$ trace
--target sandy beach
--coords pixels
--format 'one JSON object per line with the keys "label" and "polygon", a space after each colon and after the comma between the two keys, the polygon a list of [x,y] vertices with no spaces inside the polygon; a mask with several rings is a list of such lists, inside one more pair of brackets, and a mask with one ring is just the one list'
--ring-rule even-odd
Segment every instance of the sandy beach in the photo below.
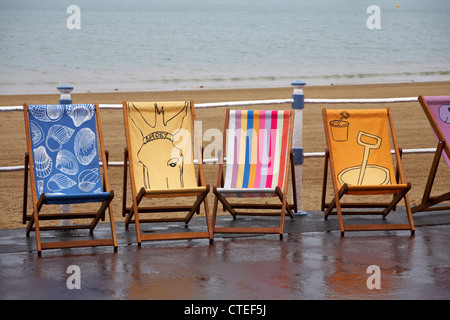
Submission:
{"label": "sandy beach", "polygon": [[[435,148],[436,144],[431,128],[418,102],[386,104],[306,104],[304,111],[303,146],[305,153],[325,151],[325,139],[321,112],[322,108],[379,108],[392,107],[394,124],[399,145],[402,149],[425,148]],[[291,97],[293,88],[288,86],[284,88],[235,89],[212,90],[204,89],[190,91],[85,93],[77,93],[75,88],[72,97],[74,103],[82,103],[119,104],[123,101],[147,101],[192,100],[196,103],[221,102],[247,100],[286,99]],[[363,85],[328,86],[304,87],[305,99],[360,98],[381,98],[414,97],[421,95],[448,95],[450,91],[450,82],[434,82],[416,83],[406,83]],[[0,167],[23,165],[26,144],[23,112],[0,112],[0,147],[1,151]],[[0,229],[15,228],[22,228],[22,209],[24,176],[22,170],[13,172],[0,172]],[[302,210],[320,210],[323,168],[323,158],[306,158],[303,166],[302,189]],[[123,152],[125,145],[125,138],[122,110],[101,110],[105,144],[112,162],[123,162]],[[434,154],[427,154],[408,154],[403,156],[403,163],[406,180],[411,182],[410,200],[413,205],[420,202]],[[0,96],[0,106],[14,106],[26,104],[52,104],[58,102],[59,94],[49,95],[10,95]],[[220,108],[196,109],[196,119],[202,121],[202,131],[212,128],[223,130],[225,110]],[[113,207],[116,221],[124,221],[121,214],[123,171],[123,167],[109,167],[111,188],[116,192]],[[450,171],[446,165],[441,163],[432,193],[443,193],[449,190]],[[207,183],[214,187],[217,177],[217,164],[204,165]],[[290,103],[276,108],[291,109]],[[31,212],[31,200],[28,198],[28,212]],[[213,199],[210,195],[209,205],[212,210]],[[204,140],[204,144],[211,143]]]}

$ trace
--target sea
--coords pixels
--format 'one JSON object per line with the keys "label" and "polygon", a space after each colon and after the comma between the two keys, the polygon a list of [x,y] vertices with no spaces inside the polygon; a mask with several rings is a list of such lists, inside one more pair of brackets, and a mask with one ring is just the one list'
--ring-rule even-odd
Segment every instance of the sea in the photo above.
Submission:
{"label": "sea", "polygon": [[308,85],[327,85],[434,81],[450,81],[450,0],[110,0],[0,0],[0,94],[20,94],[57,93],[56,87],[65,84],[74,86],[74,93],[89,92],[112,92],[236,88],[286,87],[295,81],[304,81]]}

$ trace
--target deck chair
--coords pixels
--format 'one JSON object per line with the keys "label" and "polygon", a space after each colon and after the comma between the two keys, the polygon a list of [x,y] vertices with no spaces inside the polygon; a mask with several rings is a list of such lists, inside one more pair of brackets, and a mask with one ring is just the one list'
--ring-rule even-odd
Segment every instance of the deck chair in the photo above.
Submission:
{"label": "deck chair", "polygon": [[[322,208],[326,220],[330,214],[337,214],[341,235],[346,231],[395,230],[410,230],[414,234],[414,226],[409,203],[408,192],[412,185],[405,181],[401,160],[393,125],[390,108],[386,109],[360,110],[329,110],[323,109],[323,117],[327,146],[324,169],[322,197]],[[387,223],[377,224],[366,222],[362,224],[344,224],[343,214],[360,215],[380,215],[384,218],[393,210],[401,199],[405,199],[406,213],[408,223],[402,224]],[[329,203],[325,203],[328,171],[328,162],[331,169],[331,177],[334,193],[334,199]],[[372,201],[363,198],[367,195],[384,195],[382,198],[392,195],[392,199],[386,202]],[[358,202],[341,202],[342,197],[351,195],[359,198]],[[396,172],[394,168],[390,143],[390,136],[393,143],[396,162]],[[349,211],[343,211],[342,208],[354,208]]]}
{"label": "deck chair", "polygon": [[419,101],[431,125],[437,142],[437,146],[436,150],[422,199],[420,204],[412,208],[412,212],[438,210],[446,210],[450,209],[450,204],[446,204],[442,202],[450,200],[450,192],[448,192],[438,196],[431,196],[431,191],[436,175],[440,160],[442,155],[448,167],[450,168],[450,148],[449,144],[450,138],[450,96],[419,96]]}
{"label": "deck chair", "polygon": [[[30,105],[24,104],[24,112],[27,146],[28,151],[25,155],[25,170],[23,214],[23,224],[27,223],[26,231],[27,237],[33,229],[36,233],[37,249],[39,256],[42,250],[46,249],[97,246],[113,246],[117,251],[117,243],[112,206],[111,202],[115,194],[110,188],[108,175],[107,154],[104,145],[98,104],[38,105]],[[111,238],[106,239],[72,240],[45,242],[41,241],[41,231],[46,230],[77,229],[90,229],[91,234],[101,219],[105,220],[105,212],[108,208],[111,229]],[[88,203],[88,207],[99,207],[96,212],[84,212],[87,207],[83,207],[83,212],[64,213],[60,209],[58,213],[46,212],[49,210],[54,212],[55,206],[50,207],[43,212],[44,205],[75,205]],[[27,214],[28,166],[30,170],[33,211],[31,215]],[[77,223],[66,225],[48,226],[49,222],[40,224],[45,220],[63,220],[74,219]],[[100,168],[100,156],[103,162],[103,182]],[[89,223],[80,222],[76,219],[88,219]]]}
{"label": "deck chair", "polygon": [[[223,178],[223,152],[219,151],[219,166],[217,183],[213,190],[215,196],[212,221],[214,233],[256,233],[279,234],[281,240],[283,235],[285,216],[289,215],[293,219],[293,210],[297,210],[297,203],[289,204],[287,200],[287,193],[289,168],[294,176],[291,147],[292,141],[293,113],[289,111],[277,111],[227,110],[226,115],[223,144],[223,150],[226,150],[226,169],[225,178]],[[216,227],[216,221],[219,201],[235,220],[237,215],[258,216],[280,216],[280,222],[279,227]],[[276,197],[282,202],[278,204],[255,203],[255,198]],[[237,199],[232,198],[246,198],[246,203],[238,203]],[[295,179],[293,176],[293,187]]]}
{"label": "deck chair", "polygon": [[[126,216],[125,224],[127,228],[131,222],[135,224],[138,246],[143,241],[207,238],[212,242],[213,237],[210,226],[210,218],[207,197],[209,185],[205,185],[200,144],[195,141],[197,137],[194,124],[195,120],[194,103],[189,100],[179,102],[123,102],[123,108],[127,146],[124,161],[123,216]],[[202,202],[204,204],[206,223],[206,231],[160,232],[150,233],[141,231],[140,223],[177,222],[184,222],[186,227],[194,214],[199,213]],[[166,198],[170,199],[188,197],[193,199],[191,203],[184,199],[179,199],[184,205],[171,205],[167,202],[163,205],[155,205],[156,199]],[[127,181],[127,165],[129,161],[132,203],[131,207],[127,207],[126,201]],[[194,162],[193,140],[198,161],[198,176],[196,177]],[[144,198],[146,203],[153,201],[153,205],[147,207],[140,203]],[[188,213],[183,217],[179,217],[180,213]],[[165,217],[157,216],[164,213]]]}

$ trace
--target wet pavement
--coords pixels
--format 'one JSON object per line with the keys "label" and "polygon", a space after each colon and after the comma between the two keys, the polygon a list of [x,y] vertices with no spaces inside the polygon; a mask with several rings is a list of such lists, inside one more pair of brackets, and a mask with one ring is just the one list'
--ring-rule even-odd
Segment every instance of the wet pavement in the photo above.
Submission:
{"label": "wet pavement", "polygon": [[[416,229],[414,237],[407,231],[347,232],[344,238],[340,236],[336,216],[324,221],[322,213],[313,211],[306,216],[297,216],[292,220],[286,219],[284,239],[280,241],[278,235],[226,235],[216,234],[212,245],[207,239],[192,240],[144,242],[140,248],[136,244],[135,228],[131,226],[126,231],[122,222],[117,222],[118,251],[114,252],[112,247],[83,248],[48,250],[42,252],[42,258],[37,256],[34,234],[27,238],[24,229],[0,230],[0,299],[89,299],[224,300],[298,300],[303,299],[324,300],[347,299],[450,299],[450,212],[414,214]],[[227,215],[219,218],[223,224],[245,223],[277,225],[277,220],[272,218],[238,218],[239,222],[233,221]],[[87,230],[42,233],[45,238],[76,236],[81,238]],[[195,231],[203,227],[204,218],[194,218],[185,231]],[[101,223],[95,231],[94,237],[109,236],[109,224]],[[387,216],[387,222],[395,222],[405,215],[399,210]],[[178,229],[173,223],[164,228]],[[79,284],[80,288],[69,289],[75,284]]]}

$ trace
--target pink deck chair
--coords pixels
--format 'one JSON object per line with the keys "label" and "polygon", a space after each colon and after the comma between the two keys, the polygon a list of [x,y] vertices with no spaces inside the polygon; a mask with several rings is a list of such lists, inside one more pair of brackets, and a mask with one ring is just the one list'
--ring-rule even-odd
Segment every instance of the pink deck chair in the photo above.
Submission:
{"label": "pink deck chair", "polygon": [[[450,96],[419,96],[419,101],[431,125],[437,142],[437,146],[434,158],[431,167],[429,175],[424,191],[423,197],[420,204],[412,208],[412,212],[438,210],[446,210],[450,209],[450,204],[442,203],[450,200],[450,192],[447,192],[438,196],[431,196],[431,192],[436,175],[440,160],[442,155],[448,167],[450,168],[450,148],[449,144],[450,138]],[[442,204],[439,206],[435,205]]]}

